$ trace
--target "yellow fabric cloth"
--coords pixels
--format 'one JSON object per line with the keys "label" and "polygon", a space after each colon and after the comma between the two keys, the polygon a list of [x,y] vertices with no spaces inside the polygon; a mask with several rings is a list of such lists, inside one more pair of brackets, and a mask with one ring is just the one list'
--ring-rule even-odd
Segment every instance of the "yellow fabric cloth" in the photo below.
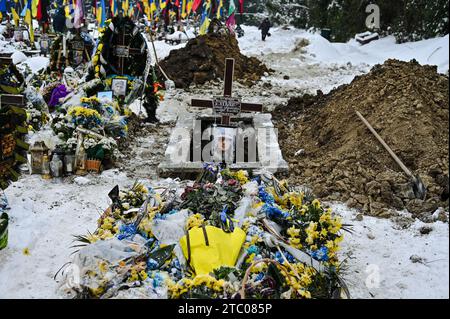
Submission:
{"label": "yellow fabric cloth", "polygon": [[[190,263],[196,274],[196,275],[207,274],[222,266],[226,266],[233,267],[236,263],[240,251],[242,246],[245,241],[246,235],[242,229],[236,227],[233,233],[225,233],[222,229],[211,226],[205,226],[209,243],[209,246],[206,245],[203,229],[199,227],[194,227],[189,231],[191,255],[191,259]],[[188,260],[187,236],[183,236],[180,240],[180,244],[184,255]]]}

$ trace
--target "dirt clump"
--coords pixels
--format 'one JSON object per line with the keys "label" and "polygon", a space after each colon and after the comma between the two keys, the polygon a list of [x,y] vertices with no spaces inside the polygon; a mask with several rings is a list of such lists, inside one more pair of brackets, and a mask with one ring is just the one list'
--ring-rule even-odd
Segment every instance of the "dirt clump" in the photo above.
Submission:
{"label": "dirt clump", "polygon": [[[356,78],[351,84],[342,86],[325,95],[320,92],[315,96],[307,95],[291,99],[286,106],[279,106],[273,114],[279,131],[279,138],[282,150],[290,165],[290,182],[309,185],[319,197],[329,200],[339,200],[370,215],[390,218],[396,210],[407,210],[415,216],[426,221],[440,206],[448,209],[449,159],[449,77],[437,73],[436,67],[419,65],[416,61],[404,62],[389,60],[382,65],[375,66],[370,73]],[[362,114],[411,171],[422,178],[428,192],[425,200],[415,198],[412,185],[403,172],[355,113],[356,109]]]}
{"label": "dirt clump", "polygon": [[188,88],[192,83],[201,85],[209,81],[217,79],[223,79],[224,75],[225,63],[225,58],[234,58],[235,62],[234,79],[247,86],[252,86],[255,82],[259,81],[264,74],[271,72],[263,63],[256,58],[252,57],[248,57],[240,53],[238,42],[234,36],[224,34],[212,33],[211,34],[203,35],[189,41],[185,47],[178,50],[173,50],[167,58],[160,62],[162,68],[169,78],[173,80],[177,88]]}

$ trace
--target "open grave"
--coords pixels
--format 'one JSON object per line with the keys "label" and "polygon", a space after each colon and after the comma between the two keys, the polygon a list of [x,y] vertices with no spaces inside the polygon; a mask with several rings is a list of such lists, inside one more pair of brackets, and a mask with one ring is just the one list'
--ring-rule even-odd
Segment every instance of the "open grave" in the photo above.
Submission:
{"label": "open grave", "polygon": [[288,173],[288,164],[283,158],[278,142],[276,129],[273,124],[271,114],[262,113],[262,105],[242,102],[241,99],[232,96],[232,88],[234,72],[234,59],[226,59],[226,65],[224,79],[224,96],[216,96],[211,100],[193,99],[190,106],[205,109],[212,109],[212,114],[201,114],[189,113],[179,117],[176,125],[173,131],[165,153],[165,159],[158,167],[159,176],[184,175],[196,174],[202,171],[205,163],[223,163],[232,170],[246,170],[265,169],[273,173]]}

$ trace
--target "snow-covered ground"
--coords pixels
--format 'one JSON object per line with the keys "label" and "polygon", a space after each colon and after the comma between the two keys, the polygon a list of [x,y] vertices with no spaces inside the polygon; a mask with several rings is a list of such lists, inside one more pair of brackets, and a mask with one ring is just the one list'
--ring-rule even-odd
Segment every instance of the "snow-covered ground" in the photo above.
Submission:
{"label": "snow-covered ground", "polygon": [[[24,176],[5,191],[10,203],[9,246],[0,252],[0,298],[58,298],[62,296],[56,293],[57,283],[53,277],[60,267],[70,259],[72,235],[84,234],[95,229],[98,216],[108,205],[107,193],[117,184],[122,187],[133,184],[135,178],[145,176],[146,165],[142,164],[138,171],[131,171],[126,164],[118,169],[103,172],[101,176],[73,177],[61,182],[43,180],[40,176]],[[335,87],[349,82],[356,76],[367,72],[372,66],[389,58],[408,60],[414,58],[423,64],[437,65],[439,72],[448,73],[449,36],[413,43],[395,44],[394,39],[389,37],[362,46],[353,41],[346,43],[330,43],[318,35],[300,30],[273,29],[266,42],[261,42],[259,30],[253,27],[244,27],[245,36],[238,41],[244,54],[256,56],[276,71],[251,89],[235,83],[235,92],[248,102],[262,102],[267,109],[284,102],[290,97],[320,90],[327,92]],[[346,235],[341,256],[347,258],[345,276],[353,298],[449,298],[449,234],[448,223],[437,222],[427,225],[406,217],[404,222],[369,217],[357,218],[357,213],[340,203],[331,203],[333,209],[344,217],[345,222],[353,225],[354,233]],[[222,84],[217,82],[201,87],[193,87],[187,92],[175,89],[168,92],[165,100],[158,109],[158,116],[164,121],[173,121],[180,113],[188,111],[189,98],[220,95]],[[132,153],[142,157],[155,155],[151,152],[146,153],[144,148],[161,148],[159,139],[152,136],[141,136],[138,141],[146,147],[137,147]],[[37,72],[49,62],[46,58],[25,58],[17,53],[17,63],[29,65],[33,72]],[[155,44],[158,57],[162,59],[172,51],[184,45],[171,46],[158,40]],[[0,52],[16,52],[15,46],[0,40]],[[148,178],[155,178],[154,168],[148,168]],[[421,231],[423,227],[432,228],[429,232]],[[165,182],[154,179],[145,183]],[[134,109],[140,109],[137,102]]]}

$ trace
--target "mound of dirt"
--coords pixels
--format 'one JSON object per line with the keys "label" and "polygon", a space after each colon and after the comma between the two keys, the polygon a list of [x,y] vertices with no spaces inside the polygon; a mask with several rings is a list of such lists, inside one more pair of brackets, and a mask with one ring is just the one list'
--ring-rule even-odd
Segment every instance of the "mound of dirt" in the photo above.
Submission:
{"label": "mound of dirt", "polygon": [[[291,99],[286,107],[277,107],[274,115],[279,131],[279,138],[284,155],[290,163],[290,182],[309,185],[318,196],[324,199],[345,201],[350,206],[361,210],[370,215],[390,217],[394,211],[406,209],[415,216],[425,220],[439,207],[448,208],[449,140],[449,77],[437,73],[436,67],[418,65],[417,61],[405,62],[390,59],[382,65],[375,66],[370,73],[356,78],[351,84],[341,86],[327,95],[307,96]],[[362,114],[411,171],[420,176],[427,187],[428,193],[425,201],[415,198],[412,185],[403,172],[355,113],[356,109]]]}
{"label": "mound of dirt", "polygon": [[178,50],[173,50],[167,58],[160,62],[162,68],[169,78],[173,80],[177,88],[188,88],[191,83],[198,84],[203,84],[209,81],[224,77],[225,58],[235,58],[235,69],[234,79],[245,85],[251,86],[263,76],[265,72],[269,72],[268,68],[256,58],[243,55],[240,52],[237,39],[233,36],[214,33],[211,34],[203,35],[189,41],[185,47]]}

